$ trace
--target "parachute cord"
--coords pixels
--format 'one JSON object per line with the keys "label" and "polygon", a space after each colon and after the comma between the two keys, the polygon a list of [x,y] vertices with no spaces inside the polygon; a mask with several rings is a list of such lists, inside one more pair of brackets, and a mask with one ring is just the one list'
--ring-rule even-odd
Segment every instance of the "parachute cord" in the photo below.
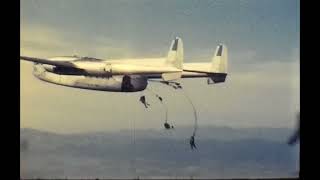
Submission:
{"label": "parachute cord", "polygon": [[165,123],[169,122],[168,121],[168,109],[164,102],[162,101],[162,97],[160,96],[149,88],[147,88],[147,90],[157,97],[160,101],[162,106],[164,107],[165,111]]}
{"label": "parachute cord", "polygon": [[194,119],[194,128],[192,136],[193,138],[197,135],[196,134],[198,127],[198,123],[197,112],[195,107],[190,98],[187,94],[183,89],[180,83],[176,82],[164,81],[153,81],[155,82],[159,82],[166,85],[171,87],[177,90],[181,89],[183,91],[183,95],[184,95],[191,105],[193,109],[195,121]]}
{"label": "parachute cord", "polygon": [[182,91],[184,96],[185,96],[191,105],[193,109],[195,121],[194,122],[194,127],[193,136],[195,137],[198,127],[198,125],[197,112],[195,107],[193,103],[192,102],[192,101],[185,91],[181,88]]}
{"label": "parachute cord", "polygon": [[[163,107],[165,108],[166,112],[166,117],[165,121],[167,124],[168,118],[168,109],[164,102],[158,98],[161,97],[155,92],[149,88],[147,88],[148,91],[157,97],[160,101]],[[172,138],[169,140],[174,141],[178,138],[176,138],[176,133],[172,131],[169,131],[165,130],[165,132],[160,131],[162,132],[159,133],[165,136],[169,136]],[[176,148],[175,142],[171,142],[170,144],[169,142],[169,148],[174,155],[176,151],[177,146]],[[176,172],[175,175],[176,176],[177,176]]]}
{"label": "parachute cord", "polygon": [[195,137],[198,127],[198,123],[197,112],[195,107],[190,98],[184,90],[180,84],[181,83],[172,82],[168,82],[160,81],[160,82],[173,88],[177,90],[181,89],[183,93],[183,94],[189,102],[191,105],[193,109],[195,121],[194,119],[194,126],[193,135],[191,136]]}
{"label": "parachute cord", "polygon": [[161,101],[161,103],[165,110],[165,121],[167,124],[168,120],[168,109],[166,105]]}

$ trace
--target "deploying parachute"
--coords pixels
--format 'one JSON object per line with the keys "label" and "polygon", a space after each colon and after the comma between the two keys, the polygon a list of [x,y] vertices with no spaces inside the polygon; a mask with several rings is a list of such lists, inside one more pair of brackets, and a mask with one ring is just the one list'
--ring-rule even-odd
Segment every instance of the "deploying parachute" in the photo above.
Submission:
{"label": "deploying parachute", "polygon": [[[184,96],[188,101],[191,105],[193,110],[194,118],[194,122],[193,131],[190,140],[191,149],[196,149],[195,140],[196,133],[198,128],[198,124],[197,113],[196,109],[190,98],[187,94],[183,89],[180,83],[175,82],[163,81],[156,81],[154,82],[159,82],[169,86],[177,90],[180,89],[184,92],[183,93]],[[166,105],[164,104],[163,99],[161,96],[154,92],[149,88],[146,89],[153,94],[160,102],[164,108],[165,110],[165,120],[164,125],[165,129],[169,130],[170,129],[174,129],[174,126],[169,124],[168,121],[168,109]],[[140,97],[140,101],[144,104],[146,108],[149,106],[150,106],[146,101],[145,97],[144,95]]]}
{"label": "deploying parachute", "polygon": [[169,130],[170,129],[174,129],[174,126],[169,124],[168,121],[168,109],[166,105],[163,101],[163,98],[161,96],[154,92],[150,89],[148,87],[147,91],[148,89],[150,93],[151,92],[160,102],[163,107],[164,107],[165,111],[165,120],[164,125],[165,129]]}

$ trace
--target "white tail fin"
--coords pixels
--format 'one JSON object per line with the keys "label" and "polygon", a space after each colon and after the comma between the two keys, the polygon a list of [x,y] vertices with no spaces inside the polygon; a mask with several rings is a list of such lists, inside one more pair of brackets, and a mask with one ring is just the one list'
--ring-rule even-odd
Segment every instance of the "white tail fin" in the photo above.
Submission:
{"label": "white tail fin", "polygon": [[212,61],[211,72],[216,73],[227,73],[228,63],[228,54],[227,47],[225,45],[221,44],[217,46],[215,53],[212,59]]}
{"label": "white tail fin", "polygon": [[175,80],[181,78],[183,69],[183,62],[184,58],[183,45],[181,38],[177,37],[172,41],[170,48],[168,52],[167,58],[165,62],[168,65],[176,68],[179,70],[181,70],[181,72],[170,73],[166,73],[162,74],[162,78],[166,81]]}
{"label": "white tail fin", "polygon": [[184,54],[183,49],[183,43],[181,39],[182,38],[176,37],[172,42],[170,48],[168,52],[168,57],[167,55],[166,63],[169,64],[174,67],[180,69],[184,68],[183,67]]}
{"label": "white tail fin", "polygon": [[221,44],[217,46],[215,53],[212,59],[212,64],[210,70],[211,75],[210,76],[208,79],[208,84],[215,83],[220,83],[225,82],[226,76],[227,76],[228,64],[228,51],[226,46],[222,44]]}

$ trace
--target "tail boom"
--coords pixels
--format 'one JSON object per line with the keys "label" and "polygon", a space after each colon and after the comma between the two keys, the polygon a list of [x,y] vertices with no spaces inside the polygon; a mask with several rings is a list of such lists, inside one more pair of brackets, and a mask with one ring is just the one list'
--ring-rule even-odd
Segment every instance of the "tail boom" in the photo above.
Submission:
{"label": "tail boom", "polygon": [[219,45],[218,45],[212,58],[211,63],[205,62],[207,63],[185,63],[183,67],[183,71],[182,78],[196,78],[207,77],[208,79],[208,84],[221,83],[225,82],[228,72],[227,74],[228,62],[228,53],[227,48],[225,45],[221,44]]}

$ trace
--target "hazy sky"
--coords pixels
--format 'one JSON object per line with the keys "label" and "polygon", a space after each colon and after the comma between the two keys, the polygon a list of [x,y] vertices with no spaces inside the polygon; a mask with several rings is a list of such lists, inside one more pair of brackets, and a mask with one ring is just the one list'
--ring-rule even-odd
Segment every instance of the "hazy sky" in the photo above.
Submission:
{"label": "hazy sky", "polygon": [[[75,55],[90,56],[107,59],[114,58],[165,57],[171,41],[176,36],[182,37],[184,44],[185,62],[193,62],[210,61],[216,46],[221,42],[227,45],[229,52],[229,73],[226,83],[208,86],[205,79],[193,79],[181,80],[184,88],[198,109],[200,126],[209,124],[239,127],[295,127],[295,114],[300,108],[299,40],[300,26],[299,0],[223,0],[217,1],[197,0],[164,0],[160,1],[152,0],[89,0],[21,0],[21,31],[21,55],[43,57],[50,57],[60,55]],[[73,132],[115,130],[132,127],[134,121],[136,128],[163,128],[164,110],[159,102],[147,92],[125,93],[102,92],[69,88],[43,82],[32,76],[32,62],[21,62],[21,81],[21,127],[26,127],[66,133]],[[176,125],[193,125],[192,109],[181,92],[158,84],[150,83],[148,87],[162,95],[169,109],[169,120]],[[140,94],[146,94],[152,108],[146,110],[138,101]]]}

